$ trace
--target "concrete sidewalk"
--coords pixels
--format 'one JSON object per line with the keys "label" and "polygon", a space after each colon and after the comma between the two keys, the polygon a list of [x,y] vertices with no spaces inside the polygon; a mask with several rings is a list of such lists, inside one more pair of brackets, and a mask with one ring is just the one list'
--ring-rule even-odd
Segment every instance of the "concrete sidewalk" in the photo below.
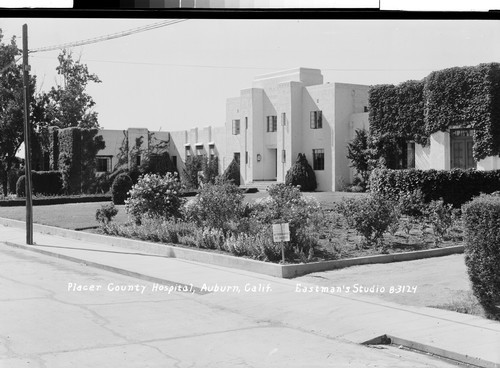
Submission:
{"label": "concrete sidewalk", "polygon": [[[359,289],[355,292],[351,285],[340,285],[334,290],[316,289],[314,284],[305,284],[292,280],[280,279],[238,270],[148,254],[121,248],[60,237],[35,233],[35,246],[25,246],[25,230],[0,225],[0,243],[16,246],[87,264],[111,271],[153,282],[150,286],[166,291],[184,289],[195,298],[203,298],[205,302],[224,310],[232,311],[262,321],[270,321],[339,340],[358,344],[385,335],[392,337],[396,343],[410,346],[463,362],[485,367],[500,367],[500,323],[480,318],[437,309],[412,307],[386,302],[372,297],[378,291]],[[397,280],[393,280],[395,289],[398,287]]]}

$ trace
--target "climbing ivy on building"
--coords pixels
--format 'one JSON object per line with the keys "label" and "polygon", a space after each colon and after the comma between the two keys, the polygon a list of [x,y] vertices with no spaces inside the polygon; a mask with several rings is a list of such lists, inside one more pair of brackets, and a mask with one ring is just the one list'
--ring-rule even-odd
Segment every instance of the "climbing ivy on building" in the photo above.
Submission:
{"label": "climbing ivy on building", "polygon": [[419,144],[426,145],[431,134],[441,131],[445,131],[453,127],[474,129],[474,142],[473,153],[476,160],[492,155],[500,155],[500,63],[489,63],[470,67],[456,67],[433,72],[421,81],[409,81],[396,85],[378,85],[370,87],[369,96],[370,110],[369,114],[370,130],[372,137],[381,142],[389,142],[414,141]]}

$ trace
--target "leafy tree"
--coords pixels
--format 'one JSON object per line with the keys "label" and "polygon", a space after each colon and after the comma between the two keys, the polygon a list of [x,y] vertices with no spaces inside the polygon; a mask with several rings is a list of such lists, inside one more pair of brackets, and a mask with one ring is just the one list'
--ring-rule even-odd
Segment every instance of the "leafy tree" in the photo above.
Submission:
{"label": "leafy tree", "polygon": [[[15,36],[11,40],[7,45],[2,42],[3,38],[2,30],[0,28],[0,68],[1,72],[0,83],[0,179],[4,196],[8,193],[8,180],[10,172],[18,164],[18,160],[15,155],[24,140],[24,97],[22,65],[16,63],[16,59],[21,54],[21,50],[17,47]],[[35,89],[36,79],[31,77],[29,83],[29,91],[31,95]]]}
{"label": "leafy tree", "polygon": [[300,186],[300,191],[314,191],[317,187],[317,183],[314,171],[308,162],[306,158],[305,154],[299,153],[296,161],[289,170],[286,175],[285,181],[285,185]]}
{"label": "leafy tree", "polygon": [[369,134],[365,129],[357,129],[355,132],[355,138],[347,145],[347,158],[351,161],[351,165],[361,177],[363,186],[367,183],[372,169],[374,165],[375,155],[371,145]]}
{"label": "leafy tree", "polygon": [[202,169],[202,157],[194,156],[190,156],[186,158],[186,159],[182,177],[182,181],[186,188],[191,189],[198,189],[199,183],[199,173]]}
{"label": "leafy tree", "polygon": [[44,124],[48,126],[57,126],[61,128],[71,127],[90,128],[99,128],[97,112],[93,111],[95,103],[92,97],[86,93],[86,87],[90,82],[99,83],[101,82],[97,75],[89,73],[87,66],[78,60],[73,60],[73,54],[69,51],[63,50],[58,57],[59,65],[56,69],[58,74],[62,77],[62,82],[48,92],[38,95],[36,101],[36,110]]}

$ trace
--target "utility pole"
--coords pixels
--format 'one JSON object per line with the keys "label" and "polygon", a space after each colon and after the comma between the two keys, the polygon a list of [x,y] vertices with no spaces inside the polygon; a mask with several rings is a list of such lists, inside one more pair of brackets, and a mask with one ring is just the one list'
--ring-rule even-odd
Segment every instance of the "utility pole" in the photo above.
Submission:
{"label": "utility pole", "polygon": [[31,148],[30,139],[30,132],[31,132],[29,120],[29,106],[30,102],[29,97],[29,70],[30,68],[28,62],[28,31],[27,24],[23,24],[23,75],[24,97],[24,134],[25,156],[25,184],[26,206],[26,243],[29,245],[33,245],[33,217],[32,196],[31,163],[30,146]]}

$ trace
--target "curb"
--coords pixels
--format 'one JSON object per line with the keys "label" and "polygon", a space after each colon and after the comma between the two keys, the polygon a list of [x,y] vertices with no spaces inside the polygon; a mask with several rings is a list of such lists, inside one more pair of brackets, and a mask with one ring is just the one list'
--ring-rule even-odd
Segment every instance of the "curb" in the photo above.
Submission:
{"label": "curb", "polygon": [[31,251],[45,255],[81,264],[95,268],[146,281],[173,287],[178,291],[189,290],[189,292],[202,295],[210,293],[201,289],[192,285],[185,284],[162,279],[156,277],[150,276],[120,268],[89,261],[78,258],[65,255],[40,249],[35,246],[26,245],[22,245],[5,240],[4,244],[11,247]]}
{"label": "curb", "polygon": [[464,364],[485,368],[500,368],[499,364],[479,358],[477,358],[467,355],[439,348],[426,344],[420,343],[386,334],[361,343],[363,345],[397,345],[419,352],[427,354],[431,354],[437,357],[442,358]]}
{"label": "curb", "polygon": [[[394,254],[370,256],[339,260],[283,265],[216,253],[164,244],[96,234],[71,230],[38,224],[33,224],[34,231],[44,234],[53,235],[79,240],[123,248],[136,250],[151,254],[232,268],[258,273],[280,278],[292,278],[311,273],[338,269],[358,265],[398,262],[463,253],[465,246],[457,246],[435,249]],[[25,222],[10,219],[0,218],[0,225],[18,228],[25,228]]]}

